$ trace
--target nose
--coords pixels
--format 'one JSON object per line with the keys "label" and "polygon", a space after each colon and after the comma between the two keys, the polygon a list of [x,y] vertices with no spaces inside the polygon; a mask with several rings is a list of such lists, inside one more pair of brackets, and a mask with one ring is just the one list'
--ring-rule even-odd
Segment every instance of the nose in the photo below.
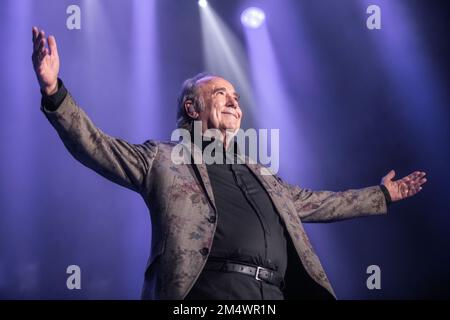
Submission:
{"label": "nose", "polygon": [[234,97],[233,97],[229,94],[227,94],[227,99],[226,106],[228,107],[232,107],[233,109],[237,109],[238,107],[238,102],[235,101]]}

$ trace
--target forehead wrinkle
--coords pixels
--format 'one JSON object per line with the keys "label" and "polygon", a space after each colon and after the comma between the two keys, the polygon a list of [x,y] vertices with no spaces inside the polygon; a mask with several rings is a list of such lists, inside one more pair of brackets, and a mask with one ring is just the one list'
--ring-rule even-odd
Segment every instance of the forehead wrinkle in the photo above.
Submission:
{"label": "forehead wrinkle", "polygon": [[[240,99],[240,94],[236,92],[234,86],[227,80],[223,78],[216,76],[209,76],[211,77],[206,77],[201,79],[196,82],[196,86],[197,86],[196,90],[201,90],[199,91],[204,93],[202,94],[212,95],[221,90],[229,91],[228,90],[229,88],[232,93],[230,93],[239,99]],[[222,83],[213,83],[211,84],[210,82],[215,80],[217,80]]]}
{"label": "forehead wrinkle", "polygon": [[[222,90],[227,91],[227,88],[225,87],[221,87],[217,88],[214,88],[213,90],[213,94],[215,94],[217,92]],[[237,93],[233,88],[232,92],[232,96],[233,95],[237,97],[240,97],[239,93]]]}

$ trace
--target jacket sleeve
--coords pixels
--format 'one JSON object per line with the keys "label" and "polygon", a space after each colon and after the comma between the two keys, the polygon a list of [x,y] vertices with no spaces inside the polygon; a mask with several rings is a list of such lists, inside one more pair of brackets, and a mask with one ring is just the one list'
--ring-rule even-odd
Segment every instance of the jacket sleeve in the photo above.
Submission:
{"label": "jacket sleeve", "polygon": [[104,133],[98,128],[94,124],[83,110],[78,106],[69,92],[65,96],[60,105],[54,110],[50,110],[43,104],[41,104],[41,110],[55,129],[66,147],[73,157],[87,167],[113,182],[137,192],[141,193],[145,180],[146,175],[150,170],[154,159],[155,159],[158,147],[156,142],[149,140],[142,144],[131,144],[121,139],[112,137]]}
{"label": "jacket sleeve", "polygon": [[379,185],[360,189],[352,189],[340,192],[322,191],[314,191],[307,189],[302,189],[297,186],[287,185],[294,203],[297,212],[302,222],[327,222],[336,221],[358,217],[385,214],[387,213],[387,205],[385,196]]}

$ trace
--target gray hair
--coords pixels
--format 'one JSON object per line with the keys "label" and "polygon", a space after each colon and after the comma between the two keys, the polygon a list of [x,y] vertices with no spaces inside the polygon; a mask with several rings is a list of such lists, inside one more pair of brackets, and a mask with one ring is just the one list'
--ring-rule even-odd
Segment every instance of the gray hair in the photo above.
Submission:
{"label": "gray hair", "polygon": [[189,79],[185,80],[181,88],[180,93],[178,97],[177,118],[177,127],[186,129],[190,131],[192,130],[192,126],[194,119],[189,116],[186,112],[184,105],[187,100],[192,100],[195,111],[199,112],[203,111],[205,107],[204,102],[198,94],[198,82],[204,78],[213,77],[217,77],[214,75],[206,72],[202,72]]}

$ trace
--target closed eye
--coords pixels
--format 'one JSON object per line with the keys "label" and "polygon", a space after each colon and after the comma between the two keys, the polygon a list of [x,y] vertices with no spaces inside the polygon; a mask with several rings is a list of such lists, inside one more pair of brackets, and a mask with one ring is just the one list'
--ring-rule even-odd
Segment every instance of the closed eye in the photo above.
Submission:
{"label": "closed eye", "polygon": [[213,91],[213,95],[222,94],[220,95],[225,95],[226,93],[226,89],[221,87],[222,88],[218,88]]}

